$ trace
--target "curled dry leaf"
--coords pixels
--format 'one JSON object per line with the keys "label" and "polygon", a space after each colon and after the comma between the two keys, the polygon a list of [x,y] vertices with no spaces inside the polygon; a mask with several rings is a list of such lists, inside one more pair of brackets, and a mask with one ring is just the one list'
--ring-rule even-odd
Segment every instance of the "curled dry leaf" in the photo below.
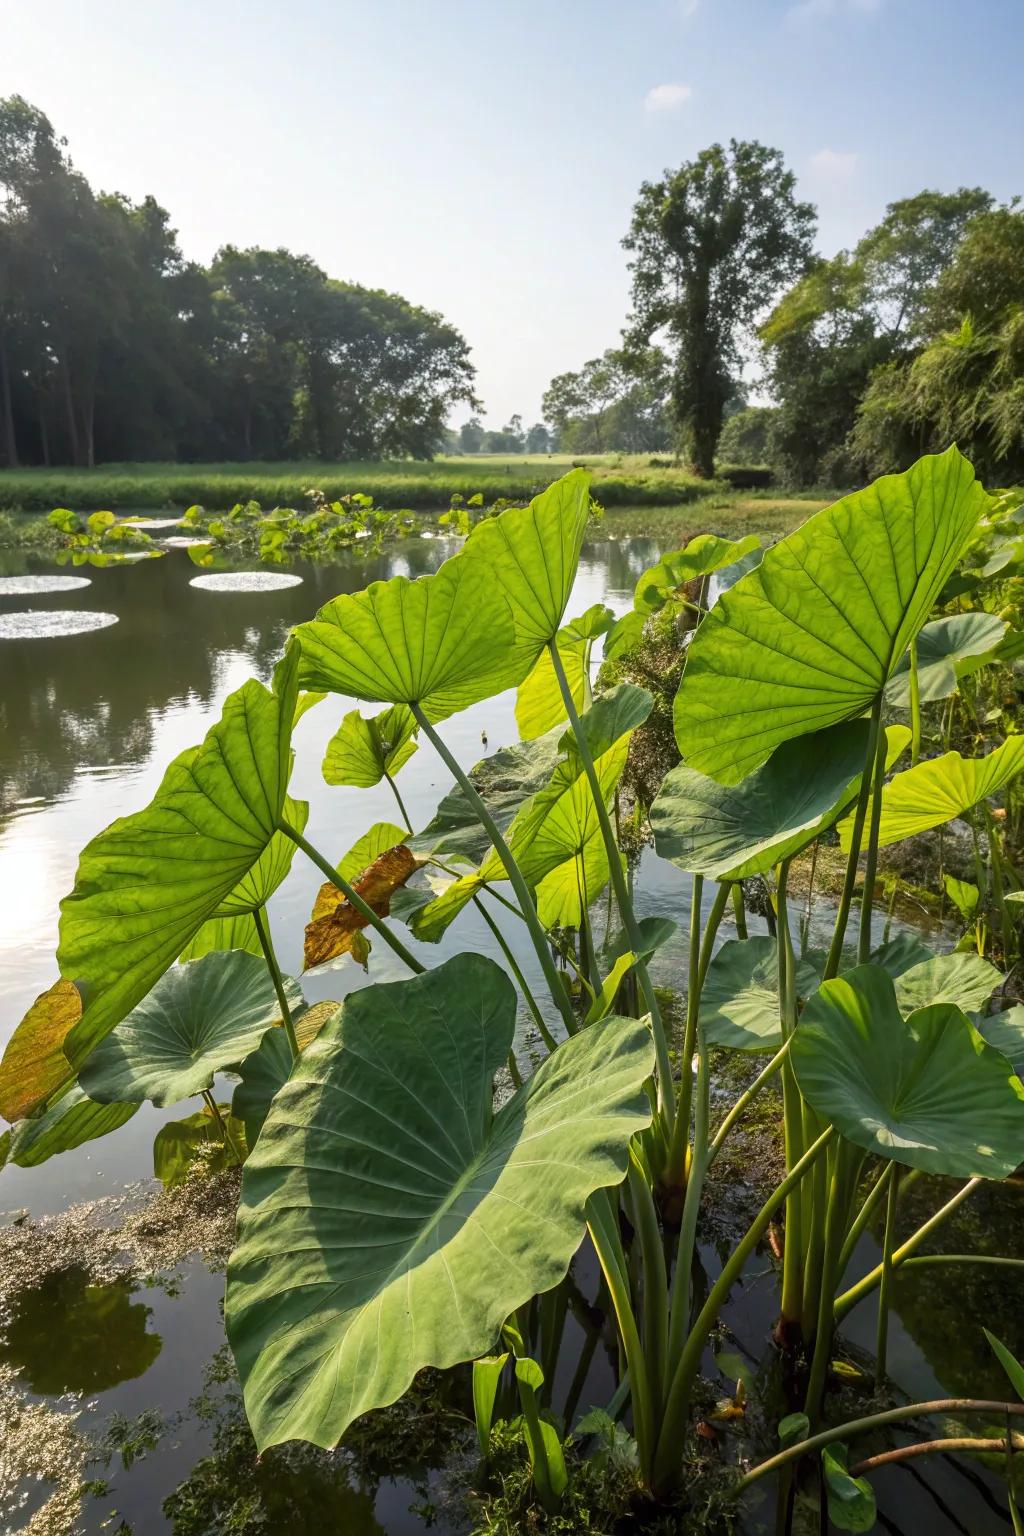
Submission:
{"label": "curled dry leaf", "polygon": [[[310,922],[305,928],[304,969],[308,970],[347,953],[358,952],[357,938],[368,922],[332,883],[327,882],[319,889]],[[405,883],[420,864],[407,845],[399,844],[380,855],[353,883],[354,889],[380,918],[388,915],[392,894]]]}

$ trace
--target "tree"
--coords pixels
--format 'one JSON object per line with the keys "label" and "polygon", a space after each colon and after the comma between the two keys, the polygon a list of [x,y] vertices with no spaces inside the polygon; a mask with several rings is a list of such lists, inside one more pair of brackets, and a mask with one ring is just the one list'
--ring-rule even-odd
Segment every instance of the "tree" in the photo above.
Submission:
{"label": "tree", "polygon": [[735,388],[742,337],[784,284],[793,280],[808,264],[815,225],[814,208],[795,198],[795,178],[784,166],[781,154],[758,143],[732,141],[727,150],[716,144],[658,181],[643,183],[623,245],[631,254],[632,291],[631,344],[647,345],[656,334],[663,335],[670,355],[672,413],[677,431],[697,473],[711,476],[726,403]]}
{"label": "tree", "polygon": [[849,252],[815,262],[780,301],[760,330],[767,364],[766,381],[780,406],[769,436],[770,458],[786,478],[796,484],[843,483],[857,476],[863,466],[849,437],[873,372],[898,358],[910,357],[932,325],[932,311],[941,278],[969,227],[992,204],[989,195],[978,187],[949,194],[927,191],[889,205],[882,220]]}
{"label": "tree", "polygon": [[744,407],[726,417],[718,446],[718,456],[721,461],[727,464],[758,466],[767,464],[769,456],[769,444],[773,425],[778,413],[775,407]]}
{"label": "tree", "polygon": [[537,455],[553,452],[552,435],[547,426],[543,422],[539,422],[530,427],[526,437],[526,453]]}
{"label": "tree", "polygon": [[632,349],[608,349],[602,356],[590,360],[577,372],[560,374],[553,379],[541,402],[544,414],[557,433],[561,446],[571,452],[601,453],[613,449],[639,453],[669,446],[665,410],[668,388],[667,358],[659,348],[646,346]]}
{"label": "tree", "polygon": [[474,454],[480,452],[484,441],[485,431],[478,417],[474,416],[460,428],[459,437],[460,451],[465,454]]}

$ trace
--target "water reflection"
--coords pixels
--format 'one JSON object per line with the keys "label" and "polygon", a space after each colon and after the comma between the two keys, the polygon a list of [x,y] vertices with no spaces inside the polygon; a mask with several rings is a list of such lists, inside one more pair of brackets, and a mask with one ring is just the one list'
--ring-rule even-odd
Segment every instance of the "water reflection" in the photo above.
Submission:
{"label": "water reflection", "polygon": [[70,1392],[97,1393],[143,1375],[158,1357],[163,1343],[159,1335],[147,1331],[152,1309],[131,1299],[137,1286],[126,1278],[103,1284],[93,1284],[87,1271],[73,1267],[47,1277],[40,1285],[20,1291],[0,1340],[0,1361],[16,1370],[25,1386],[34,1393],[55,1396]]}

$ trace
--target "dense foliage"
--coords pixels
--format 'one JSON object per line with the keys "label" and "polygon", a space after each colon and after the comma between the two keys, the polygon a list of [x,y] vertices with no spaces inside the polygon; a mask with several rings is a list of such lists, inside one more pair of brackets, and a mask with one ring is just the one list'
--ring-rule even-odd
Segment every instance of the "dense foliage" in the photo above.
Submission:
{"label": "dense foliage", "polygon": [[331,279],[310,258],[279,250],[222,248],[208,269],[183,258],[166,211],[150,196],[137,204],[118,194],[96,194],[73,164],[45,115],[17,96],[0,101],[0,464],[90,464],[105,460],[431,457],[441,443],[447,414],[456,402],[473,403],[473,371],[464,339],[440,317],[393,294]]}
{"label": "dense foliage", "polygon": [[[433,574],[340,593],[291,634],[268,687],[252,679],[231,695],[202,743],[177,755],[147,807],[114,822],[87,844],[61,912],[58,977],[19,1024],[0,1064],[3,1157],[28,1166],[117,1128],[143,1102],[204,1104],[158,1133],[154,1168],[173,1183],[198,1148],[243,1166],[237,1240],[227,1277],[226,1322],[257,1447],[337,1444],[357,1419],[396,1402],[424,1369],[470,1363],[482,1479],[501,1420],[520,1424],[536,1508],[554,1517],[573,1500],[575,1445],[619,1460],[623,1498],[683,1520],[712,1501],[694,1444],[708,1432],[699,1372],[729,1295],[771,1229],[780,1260],[777,1337],[797,1410],[780,1418],[769,1394],[760,1405],[782,1447],[764,1460],[743,1440],[731,1494],[801,1460],[839,1529],[871,1529],[875,1495],[846,1443],[880,1424],[938,1413],[969,1417],[981,1452],[1012,1450],[1005,1421],[1024,1405],[968,1399],[899,1405],[848,1421],[830,1390],[840,1324],[869,1295],[877,1301],[876,1387],[884,1392],[893,1276],[980,1185],[1006,1180],[1024,1161],[1024,1008],[1009,1005],[1020,955],[1016,856],[1005,829],[1019,822],[1023,737],[1002,732],[1008,663],[1022,649],[1012,585],[1024,563],[1018,496],[989,497],[955,448],[825,508],[772,549],[704,533],[642,574],[624,616],[598,605],[567,619],[590,508],[587,474],[576,469],[526,506],[466,520],[467,542]],[[637,919],[622,845],[628,761],[655,703],[627,674],[653,633],[673,648],[675,765],[633,818],[648,819],[657,854],[689,875],[691,916],[683,1019],[674,1022],[649,968],[675,926],[657,915]],[[972,819],[977,880],[949,887],[969,929],[950,953],[883,929],[875,904],[879,850],[963,816]],[[399,821],[363,827],[337,866],[307,836],[308,805],[289,796],[294,722],[337,694],[379,710],[346,712],[323,763],[329,784],[392,787]],[[602,1269],[604,1311],[618,1338],[619,1384],[606,1411],[559,1422],[550,1393],[567,1318],[557,1290],[586,1234]],[[348,955],[365,967],[382,944],[409,974],[312,1007],[278,967],[266,909],[300,851],[324,876],[306,931],[306,968]],[[702,1223],[715,1220],[715,1162],[762,1093],[781,1096],[781,1170],[749,1224],[699,1251]],[[790,873],[839,833],[843,880],[828,950],[812,948],[791,925]],[[465,771],[446,743],[442,721],[514,687],[521,740]],[[429,747],[453,780],[427,826],[413,830],[394,777]],[[473,902],[507,963],[469,952],[432,964],[434,946]],[[958,1181],[897,1244],[900,1187],[922,1173]],[[741,1090],[713,1092],[714,1049],[762,1057]],[[499,926],[508,910],[530,939],[545,991],[531,987]],[[849,1284],[861,1233],[884,1207],[881,1262]],[[751,881],[770,914],[768,935],[746,930]],[[519,1001],[532,1017],[538,1066],[516,1042]],[[969,722],[970,756],[949,748],[955,705]],[[598,945],[594,910],[607,886],[615,919]],[[1012,1390],[1024,1390],[1024,1368],[993,1338]],[[932,1253],[917,1262],[985,1264],[992,1255]],[[239,1079],[230,1110],[213,1096],[221,1074]],[[602,635],[608,670],[595,689],[592,643]],[[743,1420],[740,1393],[715,1415]],[[731,911],[737,937],[718,943]]]}

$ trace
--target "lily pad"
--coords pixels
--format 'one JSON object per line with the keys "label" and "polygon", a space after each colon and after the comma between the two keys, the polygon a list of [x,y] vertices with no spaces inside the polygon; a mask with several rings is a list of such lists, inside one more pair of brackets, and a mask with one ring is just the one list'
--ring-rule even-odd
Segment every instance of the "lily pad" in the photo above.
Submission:
{"label": "lily pad", "polygon": [[[201,590],[228,593],[260,593],[291,588],[302,584],[303,578],[297,574],[259,570],[242,572],[219,572],[191,578],[190,586]],[[183,539],[167,539],[166,544],[184,548],[189,544],[205,542],[201,540]]]}
{"label": "lily pad", "polygon": [[[970,612],[945,616],[923,626],[917,640],[919,692],[921,703],[944,699],[955,691],[962,666],[972,662],[976,665],[1000,644],[1008,625],[996,615],[985,612]],[[894,708],[910,709],[910,660],[908,651],[885,688],[885,701]]]}
{"label": "lily pad", "polygon": [[[169,970],[142,1003],[94,1049],[79,1072],[82,1088],[99,1103],[151,1101],[163,1107],[211,1088],[216,1072],[236,1065],[258,1046],[267,1030],[280,1022],[280,1007],[265,963],[244,951],[214,952]],[[285,984],[290,1008],[301,1008],[304,1000],[298,984],[287,978]]]}
{"label": "lily pad", "polygon": [[988,501],[969,462],[953,447],[944,454],[922,458],[905,474],[886,477],[823,510],[767,552],[762,562],[721,597],[696,631],[673,709],[679,749],[690,768],[733,785],[766,760],[782,742],[864,714],[893,675],[972,536]]}
{"label": "lily pad", "polygon": [[14,596],[32,596],[83,589],[91,584],[90,578],[41,574],[0,577],[0,598]]}
{"label": "lily pad", "polygon": [[46,610],[42,609],[0,614],[0,640],[44,639],[73,636],[100,630],[114,625],[120,620],[116,614],[87,610]]}
{"label": "lily pad", "polygon": [[305,1053],[276,1097],[244,1172],[237,1244],[229,1265],[225,1318],[258,1448],[298,1438],[331,1448],[358,1415],[397,1400],[424,1366],[445,1368],[489,1352],[509,1314],[562,1279],[583,1235],[587,1197],[624,1177],[629,1139],[651,1120],[643,1084],[654,1066],[650,1034],[641,1022],[608,1017],[565,1042],[496,1114],[492,1107],[493,1079],[514,1039],[516,991],[502,970],[483,956],[464,954],[413,980],[371,987],[354,994]]}
{"label": "lily pad", "polygon": [[946,1003],[927,1007],[902,1018],[892,978],[880,966],[862,965],[823,985],[806,1004],[790,1053],[800,1090],[813,1109],[845,1138],[869,1152],[933,1174],[1003,1179],[1024,1161],[1024,1087],[1005,1057],[988,1045],[959,1008]]}

